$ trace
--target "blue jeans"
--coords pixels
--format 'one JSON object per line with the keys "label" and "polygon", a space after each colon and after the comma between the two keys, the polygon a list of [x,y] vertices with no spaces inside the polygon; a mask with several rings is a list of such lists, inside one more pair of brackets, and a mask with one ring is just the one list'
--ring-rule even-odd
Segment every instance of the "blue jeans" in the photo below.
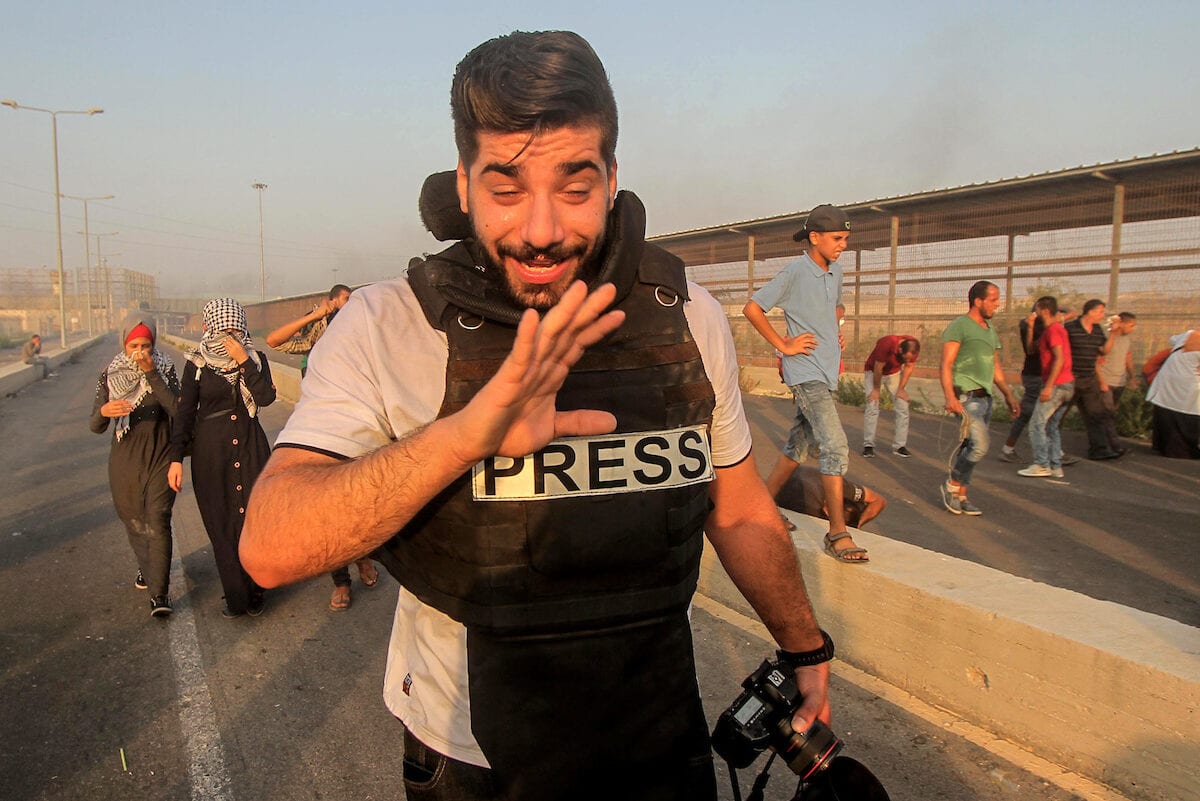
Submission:
{"label": "blue jeans", "polygon": [[1037,400],[1029,426],[1029,434],[1033,450],[1033,459],[1035,463],[1044,467],[1058,468],[1062,467],[1061,422],[1068,409],[1074,393],[1074,381],[1055,385],[1048,401]]}
{"label": "blue jeans", "polygon": [[993,401],[991,395],[973,396],[960,394],[958,398],[963,407],[968,428],[965,441],[959,450],[950,474],[951,479],[960,485],[968,485],[976,464],[984,458],[989,446],[989,426]]}
{"label": "blue jeans", "polygon": [[[897,395],[901,375],[899,371],[889,375],[883,375],[881,380],[880,397],[882,399],[882,391],[886,389],[892,398],[895,414],[893,449],[906,446],[909,428],[909,402]],[[873,447],[875,444],[880,402],[879,398],[873,401],[868,398],[865,405],[863,431],[863,445]],[[864,371],[864,392],[869,396],[875,388],[873,371]]]}
{"label": "blue jeans", "polygon": [[832,392],[824,381],[811,381],[791,386],[796,408],[796,418],[784,450],[784,455],[796,462],[803,462],[809,454],[819,453],[818,468],[822,475],[845,475],[848,465],[848,443],[835,406]]}

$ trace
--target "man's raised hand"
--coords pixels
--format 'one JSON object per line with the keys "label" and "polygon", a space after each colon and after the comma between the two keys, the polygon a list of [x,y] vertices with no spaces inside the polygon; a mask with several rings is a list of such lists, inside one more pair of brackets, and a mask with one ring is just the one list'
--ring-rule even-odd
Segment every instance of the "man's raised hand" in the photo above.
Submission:
{"label": "man's raised hand", "polygon": [[587,349],[615,330],[624,321],[624,311],[604,311],[615,300],[615,286],[606,283],[589,294],[583,281],[577,281],[565,292],[559,302],[540,318],[536,310],[526,310],[519,324],[513,348],[496,374],[455,417],[456,435],[450,445],[465,464],[473,464],[490,455],[525,456],[541,448],[558,436],[603,434],[612,431],[617,423],[612,413],[596,410],[556,411],[556,396],[571,368]]}

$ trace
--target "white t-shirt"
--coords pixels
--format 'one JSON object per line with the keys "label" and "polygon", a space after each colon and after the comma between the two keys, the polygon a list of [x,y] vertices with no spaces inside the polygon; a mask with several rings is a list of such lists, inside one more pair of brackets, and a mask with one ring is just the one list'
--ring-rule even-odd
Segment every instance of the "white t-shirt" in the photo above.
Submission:
{"label": "white t-shirt", "polygon": [[[363,456],[434,420],[444,395],[447,347],[445,334],[430,327],[406,279],[397,279],[356,290],[312,352],[300,399],[276,445],[296,445],[348,458]],[[470,730],[465,627],[401,589],[395,613],[384,683],[384,698],[389,709],[425,744],[450,757],[475,765],[488,765]],[[710,436],[713,465],[729,467],[747,457],[752,437],[742,404],[734,345],[722,307],[702,288],[689,282],[685,314],[717,399]]]}
{"label": "white t-shirt", "polygon": [[1146,394],[1146,401],[1163,408],[1186,414],[1200,415],[1200,351],[1186,351],[1181,349],[1192,333],[1192,330],[1170,337],[1169,343],[1172,348],[1176,348],[1164,362]]}

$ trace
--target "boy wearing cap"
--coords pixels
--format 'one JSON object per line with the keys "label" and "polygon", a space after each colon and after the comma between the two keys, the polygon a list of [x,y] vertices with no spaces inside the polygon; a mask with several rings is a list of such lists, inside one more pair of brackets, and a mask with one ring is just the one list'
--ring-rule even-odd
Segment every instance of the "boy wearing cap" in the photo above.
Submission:
{"label": "boy wearing cap", "polygon": [[[796,403],[796,419],[783,452],[767,481],[768,490],[775,496],[810,450],[819,451],[819,470],[829,511],[830,530],[825,539],[825,551],[839,561],[856,564],[868,562],[867,550],[856,546],[847,531],[843,505],[842,478],[848,467],[848,444],[832,397],[838,383],[841,350],[836,308],[841,301],[843,273],[837,260],[848,244],[851,223],[845,212],[829,204],[814,208],[793,240],[807,244],[806,252],[785,266],[772,280],[758,290],[742,311],[762,337],[783,355],[784,382],[791,388]],[[784,313],[787,335],[780,335],[766,318],[766,312],[778,306]]]}

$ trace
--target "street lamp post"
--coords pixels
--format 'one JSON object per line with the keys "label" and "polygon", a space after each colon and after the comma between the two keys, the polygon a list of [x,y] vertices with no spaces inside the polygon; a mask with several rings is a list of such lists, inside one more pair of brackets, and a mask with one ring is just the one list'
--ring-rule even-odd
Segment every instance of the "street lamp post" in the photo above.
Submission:
{"label": "street lamp post", "polygon": [[112,306],[111,291],[109,287],[108,275],[104,257],[101,254],[101,242],[100,238],[104,236],[117,236],[118,232],[95,233],[97,248],[97,273],[104,269],[105,296],[107,300],[105,304],[105,331],[112,330],[113,324],[112,318],[113,312]]}
{"label": "street lamp post", "polygon": [[[106,313],[109,319],[115,323],[115,305],[110,270],[107,265],[108,258],[123,255],[120,253],[113,253],[108,256],[102,258],[102,263],[105,279],[105,287],[107,298],[107,306]],[[117,330],[117,325],[113,324],[113,329]]]}
{"label": "street lamp post", "polygon": [[83,111],[65,110],[51,110],[21,105],[10,99],[2,99],[0,103],[15,110],[27,110],[45,113],[51,115],[52,127],[56,219],[57,243],[57,257],[59,288],[60,324],[60,344],[64,350],[67,344],[66,325],[65,287],[63,257],[61,214],[61,198],[60,194],[57,132],[57,114],[79,114],[92,115],[103,113],[103,109],[94,107]]}
{"label": "street lamp post", "polygon": [[260,301],[265,301],[265,256],[263,230],[263,192],[267,187],[266,183],[256,182],[250,186],[258,192],[259,210],[260,255]]}
{"label": "street lamp post", "polygon": [[85,269],[87,278],[86,283],[87,315],[88,337],[93,336],[93,318],[91,288],[90,247],[88,204],[90,200],[110,200],[114,198],[112,194],[101,196],[82,197],[63,194],[65,198],[82,201],[84,209],[85,227],[83,234],[85,238]]}

